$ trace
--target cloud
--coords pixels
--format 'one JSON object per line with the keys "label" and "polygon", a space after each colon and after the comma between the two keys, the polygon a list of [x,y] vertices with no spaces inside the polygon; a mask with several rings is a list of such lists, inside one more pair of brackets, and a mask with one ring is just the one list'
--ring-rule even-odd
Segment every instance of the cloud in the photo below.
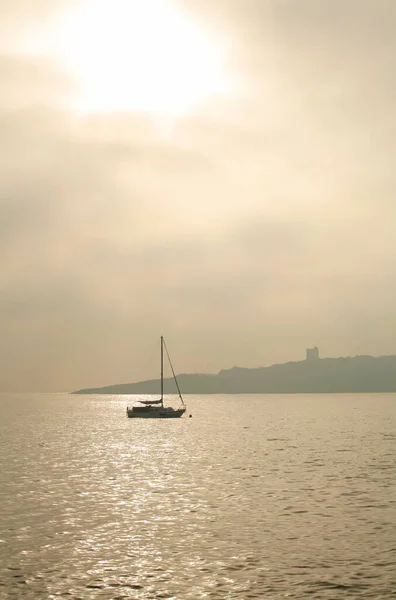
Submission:
{"label": "cloud", "polygon": [[288,2],[234,1],[204,2],[183,2],[183,8],[220,37],[230,40],[229,64],[241,86],[236,95],[205,104],[192,114],[173,121],[132,112],[75,115],[65,107],[75,84],[53,59],[7,50],[6,44],[65,6],[60,2],[0,4],[0,20],[5,48],[0,58],[0,227],[1,277],[0,324],[2,332],[0,387],[4,389],[70,389],[135,380],[157,374],[143,358],[161,332],[166,335],[179,371],[214,371],[237,364],[249,366],[302,358],[305,346],[319,344],[323,354],[394,353],[396,287],[394,282],[395,254],[393,223],[396,216],[394,157],[395,43],[392,34],[396,8],[392,2]]}

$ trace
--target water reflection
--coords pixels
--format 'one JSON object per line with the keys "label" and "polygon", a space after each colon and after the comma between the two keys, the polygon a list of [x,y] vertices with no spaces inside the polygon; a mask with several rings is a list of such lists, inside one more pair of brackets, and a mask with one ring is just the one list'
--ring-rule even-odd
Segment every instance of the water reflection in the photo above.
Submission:
{"label": "water reflection", "polygon": [[395,397],[353,399],[349,398],[249,397],[249,410],[241,413],[242,397],[192,399],[194,418],[154,422],[127,420],[121,398],[31,397],[16,421],[11,400],[2,399],[1,493],[3,522],[0,534],[0,599],[29,598],[36,600],[59,597],[120,599],[125,598],[230,599],[261,598],[392,598],[395,582],[395,502],[392,495],[395,478]]}

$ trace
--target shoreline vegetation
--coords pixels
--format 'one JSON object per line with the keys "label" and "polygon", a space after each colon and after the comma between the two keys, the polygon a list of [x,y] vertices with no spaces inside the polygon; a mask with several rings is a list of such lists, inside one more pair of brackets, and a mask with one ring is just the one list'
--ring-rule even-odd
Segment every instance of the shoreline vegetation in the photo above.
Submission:
{"label": "shoreline vegetation", "polygon": [[[305,393],[365,393],[396,392],[396,355],[391,355],[375,357],[366,355],[351,357],[323,358],[278,364],[266,367],[252,368],[235,367],[221,371],[216,374],[182,374],[176,375],[184,394],[198,394]],[[160,378],[137,382],[111,385],[103,387],[82,389],[71,393],[75,394],[156,394],[160,388]],[[167,394],[177,393],[173,378],[166,378],[163,383]]]}

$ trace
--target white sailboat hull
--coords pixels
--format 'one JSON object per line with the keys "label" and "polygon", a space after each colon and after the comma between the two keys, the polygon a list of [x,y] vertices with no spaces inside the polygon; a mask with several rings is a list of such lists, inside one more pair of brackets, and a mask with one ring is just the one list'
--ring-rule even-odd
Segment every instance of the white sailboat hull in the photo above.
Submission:
{"label": "white sailboat hull", "polygon": [[135,407],[127,408],[127,416],[130,418],[152,418],[180,418],[184,414],[186,410],[185,408],[175,409],[168,407],[154,407],[150,406],[148,407]]}

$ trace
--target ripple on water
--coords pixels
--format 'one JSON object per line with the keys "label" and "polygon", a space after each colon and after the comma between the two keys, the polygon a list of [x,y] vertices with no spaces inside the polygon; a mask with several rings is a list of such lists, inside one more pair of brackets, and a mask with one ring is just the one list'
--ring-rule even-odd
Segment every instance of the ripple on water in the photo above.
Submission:
{"label": "ripple on water", "polygon": [[380,411],[374,399],[362,400],[361,405],[347,397],[249,397],[249,412],[241,413],[242,397],[192,399],[195,418],[172,422],[133,422],[125,418],[125,403],[122,399],[64,396],[28,398],[18,421],[14,418],[13,403],[5,403],[1,425],[2,453],[0,459],[2,526],[0,533],[0,599],[46,600],[61,597],[77,600],[104,599],[228,600],[301,598],[344,599],[372,598],[386,600],[394,597],[396,565],[396,503],[390,491],[395,486],[395,396],[382,399]]}

